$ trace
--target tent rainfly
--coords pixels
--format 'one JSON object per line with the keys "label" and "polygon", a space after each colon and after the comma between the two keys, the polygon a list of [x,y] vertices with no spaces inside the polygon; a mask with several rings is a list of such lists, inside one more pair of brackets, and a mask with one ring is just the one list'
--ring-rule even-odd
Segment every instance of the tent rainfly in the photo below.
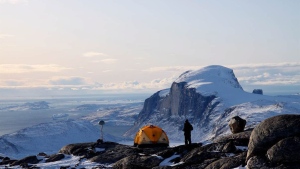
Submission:
{"label": "tent rainfly", "polygon": [[165,132],[160,127],[152,125],[146,125],[139,129],[139,130],[136,134],[134,141],[134,146],[141,147],[150,147],[165,146],[169,146],[169,140]]}

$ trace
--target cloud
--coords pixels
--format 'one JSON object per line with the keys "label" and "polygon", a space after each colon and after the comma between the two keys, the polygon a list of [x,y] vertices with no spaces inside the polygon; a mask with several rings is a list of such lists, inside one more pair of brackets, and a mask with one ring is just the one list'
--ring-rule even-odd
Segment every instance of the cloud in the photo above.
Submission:
{"label": "cloud", "polygon": [[107,54],[96,52],[86,52],[88,53],[84,53],[83,56],[86,57],[91,57],[104,56],[109,56]]}
{"label": "cloud", "polygon": [[4,3],[13,4],[17,4],[24,3],[28,3],[28,0],[0,0],[0,4],[6,4]]}
{"label": "cloud", "polygon": [[136,80],[132,81],[126,81],[119,83],[109,83],[105,84],[97,83],[93,86],[92,90],[111,90],[120,91],[120,90],[124,91],[129,90],[127,91],[141,90],[150,91],[148,90],[153,90],[155,91],[167,88],[171,88],[170,87],[172,83],[175,79],[175,77],[172,77],[168,78],[156,79],[146,82],[140,82]]}
{"label": "cloud", "polygon": [[[172,83],[179,75],[181,73],[187,70],[199,69],[204,66],[171,66],[167,67],[154,67],[143,71],[146,71],[161,75],[163,76],[160,78],[144,81],[140,79],[115,83],[109,83],[93,82],[87,77],[57,77],[50,79],[33,79],[18,80],[12,79],[3,79],[0,82],[0,88],[40,88],[51,89],[55,91],[59,90],[64,91],[74,91],[90,93],[97,92],[153,92],[167,88],[170,88]],[[299,92],[300,80],[300,64],[294,63],[282,63],[280,64],[267,64],[264,66],[261,64],[235,65],[227,66],[226,67],[232,68],[240,83],[246,91],[250,91],[256,88],[260,88],[267,92],[290,91],[290,93],[297,91]],[[52,68],[57,69],[56,71],[68,69],[57,65],[45,65],[41,66],[33,65],[27,65],[23,64],[23,65],[6,66],[0,65],[0,73],[1,73],[10,67],[10,72],[18,71],[21,73],[39,71],[48,71],[49,67],[53,72]],[[102,72],[108,72],[111,70],[108,69]],[[161,73],[166,72],[168,73]]]}
{"label": "cloud", "polygon": [[243,64],[231,65],[227,66],[233,69],[261,69],[278,68],[285,68],[298,67],[299,69],[300,65],[300,62],[284,62],[280,63],[268,63],[252,64]]}
{"label": "cloud", "polygon": [[104,59],[102,60],[99,61],[106,64],[112,64],[118,61],[116,60],[118,59]]}
{"label": "cloud", "polygon": [[0,74],[13,74],[37,72],[59,72],[61,71],[71,69],[69,68],[68,68],[54,64],[42,65],[38,65],[20,64],[0,64]]}
{"label": "cloud", "polygon": [[263,87],[288,86],[299,86],[300,84],[300,62],[294,62],[286,63],[288,62],[284,63],[276,63],[256,64],[252,64],[238,65],[228,66],[233,69],[235,74],[239,81],[242,86],[248,88],[252,87],[252,88],[256,86]]}
{"label": "cloud", "polygon": [[82,85],[86,84],[85,79],[81,77],[54,77],[56,78],[51,78],[53,79],[49,80],[49,84],[54,85],[69,85],[71,86]]}
{"label": "cloud", "polygon": [[[300,86],[300,62],[285,62],[281,63],[269,63],[249,64],[227,65],[223,66],[233,69],[234,72],[238,80],[244,89],[252,90],[255,88],[263,88],[270,91],[275,92],[279,89],[283,91],[287,91],[292,88],[294,89]],[[202,65],[198,66],[175,66],[153,67],[142,71],[158,74],[156,73],[172,72],[173,74],[183,72],[187,70],[194,70],[199,69],[205,67]],[[155,84],[159,87],[160,85]],[[150,87],[149,85],[146,87]]]}
{"label": "cloud", "polygon": [[[0,39],[9,38],[10,37],[14,37],[14,35],[8,34],[0,34]],[[2,0],[0,0],[0,1],[1,1]]]}
{"label": "cloud", "polygon": [[163,72],[167,71],[172,72],[183,72],[187,70],[193,70],[202,68],[204,66],[168,66],[164,67],[152,67],[148,69],[143,70],[143,71],[148,72]]}
{"label": "cloud", "polygon": [[5,80],[1,83],[3,83],[3,85],[8,86],[20,86],[24,85],[24,82],[19,80]]}

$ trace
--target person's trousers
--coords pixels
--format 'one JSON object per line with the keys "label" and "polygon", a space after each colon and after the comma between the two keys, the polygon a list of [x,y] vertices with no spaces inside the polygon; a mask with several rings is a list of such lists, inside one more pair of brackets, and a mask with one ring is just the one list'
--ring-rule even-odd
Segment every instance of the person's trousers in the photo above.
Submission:
{"label": "person's trousers", "polygon": [[191,135],[185,135],[185,145],[191,144]]}

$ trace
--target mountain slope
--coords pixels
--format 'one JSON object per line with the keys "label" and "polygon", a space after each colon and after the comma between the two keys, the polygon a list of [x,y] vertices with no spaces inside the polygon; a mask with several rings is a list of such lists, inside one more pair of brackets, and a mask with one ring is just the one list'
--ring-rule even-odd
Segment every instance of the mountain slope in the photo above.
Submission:
{"label": "mountain slope", "polygon": [[[94,142],[100,138],[100,133],[99,128],[95,126],[91,123],[87,121],[81,120],[69,120],[67,121],[61,121],[48,123],[44,123],[40,124],[20,130],[14,133],[4,135],[0,137],[0,152],[8,156],[17,158],[20,157],[27,156],[30,154],[37,154],[40,152],[44,152],[48,154],[55,153],[62,147],[67,144],[85,142]],[[109,134],[105,134],[104,137],[108,140],[116,141],[117,139]]]}
{"label": "mountain slope", "polygon": [[143,108],[139,115],[134,127],[129,130],[125,135],[133,137],[136,131],[145,124],[154,124],[163,128],[169,136],[171,140],[182,140],[183,136],[182,128],[185,119],[189,119],[195,128],[192,134],[192,140],[197,142],[211,139],[220,134],[225,134],[229,133],[228,121],[234,116],[238,115],[247,120],[247,127],[252,127],[264,119],[279,114],[295,114],[300,112],[300,101],[299,97],[276,97],[254,94],[245,92],[242,88],[231,69],[221,66],[214,65],[206,67],[202,69],[194,71],[188,71],[179,76],[177,80],[173,82],[170,89],[165,89],[157,92],[145,100]]}

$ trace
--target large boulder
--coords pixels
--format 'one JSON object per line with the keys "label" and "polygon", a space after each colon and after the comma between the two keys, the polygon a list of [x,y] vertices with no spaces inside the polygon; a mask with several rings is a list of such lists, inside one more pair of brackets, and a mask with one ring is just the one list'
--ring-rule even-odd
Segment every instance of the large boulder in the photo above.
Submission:
{"label": "large boulder", "polygon": [[271,147],[267,152],[267,156],[269,160],[273,163],[291,163],[300,162],[300,138],[298,137],[290,137],[280,141]]}
{"label": "large boulder", "polygon": [[258,156],[254,156],[250,158],[247,162],[247,169],[268,169],[271,167],[269,167],[267,159],[264,157]]}
{"label": "large boulder", "polygon": [[229,121],[229,125],[230,129],[233,134],[241,132],[243,132],[246,124],[246,120],[243,119],[238,116],[236,116],[230,119],[232,120]]}
{"label": "large boulder", "polygon": [[10,165],[14,166],[19,165],[24,163],[28,164],[28,163],[32,164],[36,164],[39,163],[40,160],[37,159],[37,156],[30,156],[26,157],[20,160],[16,161]]}
{"label": "large boulder", "polygon": [[213,162],[206,167],[204,168],[207,169],[231,169],[243,165],[241,166],[245,166],[246,152],[243,152],[233,157],[228,157],[222,158]]}
{"label": "large boulder", "polygon": [[248,130],[243,132],[242,132],[229,135],[218,137],[212,141],[215,143],[220,143],[233,141],[236,146],[248,146],[249,141],[252,130]]}
{"label": "large boulder", "polygon": [[288,137],[299,136],[300,132],[300,115],[280,115],[278,116],[272,117],[265,120],[256,126],[251,134],[249,143],[248,147],[248,151],[246,160],[248,161],[251,157],[256,156],[264,156],[269,148],[271,147],[279,141],[283,139]]}
{"label": "large boulder", "polygon": [[49,162],[53,162],[58,161],[65,158],[65,155],[63,154],[52,154],[54,155],[50,155],[48,159],[47,159],[44,161],[48,163]]}
{"label": "large boulder", "polygon": [[159,165],[163,160],[163,158],[160,158],[156,156],[144,156],[136,155],[132,155],[127,157],[126,157],[120,160],[113,165],[113,168],[116,169],[142,169],[140,168],[146,169],[150,169]]}
{"label": "large boulder", "polygon": [[229,142],[228,143],[223,146],[225,147],[223,147],[221,152],[228,153],[234,153],[236,150],[235,144],[231,141]]}
{"label": "large boulder", "polygon": [[63,147],[59,150],[59,153],[67,154],[72,155],[70,154],[74,154],[74,152],[77,152],[77,154],[79,150],[86,149],[93,147],[94,147],[95,143],[94,142],[90,142],[88,143],[80,143],[70,144]]}
{"label": "large boulder", "polygon": [[121,145],[121,144],[119,145],[114,146],[116,147],[106,149],[104,152],[89,159],[91,162],[95,162],[103,164],[109,164],[114,163],[122,159],[123,158],[127,157],[131,155],[134,155],[139,153],[139,149],[137,148],[125,145]]}

